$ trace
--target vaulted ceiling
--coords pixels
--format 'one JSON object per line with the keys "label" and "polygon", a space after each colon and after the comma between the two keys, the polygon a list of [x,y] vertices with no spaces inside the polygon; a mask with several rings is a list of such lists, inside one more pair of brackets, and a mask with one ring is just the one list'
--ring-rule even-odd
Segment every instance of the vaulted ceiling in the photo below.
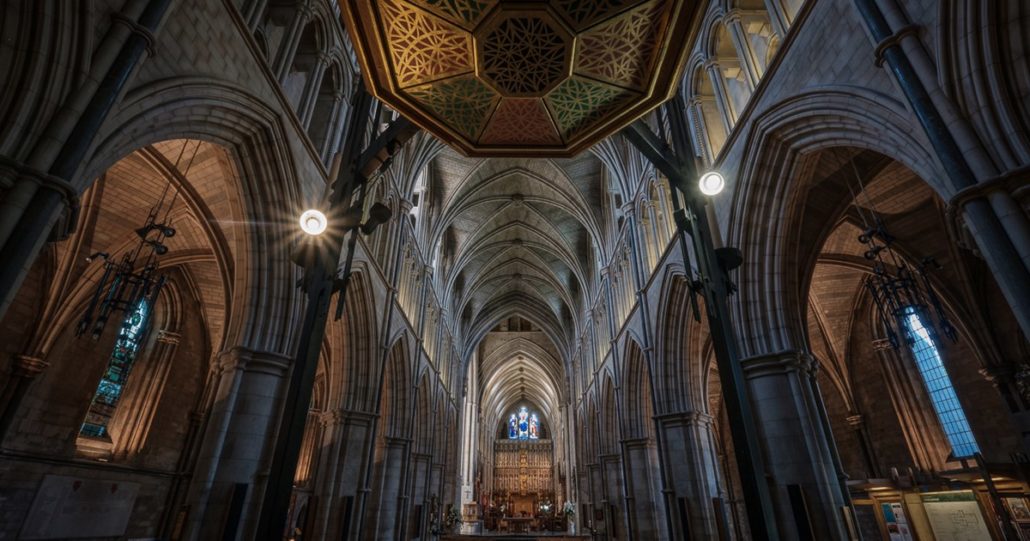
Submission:
{"label": "vaulted ceiling", "polygon": [[594,285],[602,235],[603,183],[601,162],[587,152],[573,159],[465,158],[448,149],[429,165],[429,190],[436,190],[441,210],[432,224],[429,245],[439,250],[436,280],[447,310],[454,318],[459,339],[469,350],[502,319],[518,314],[538,326],[567,360],[581,314],[587,306],[587,295]]}

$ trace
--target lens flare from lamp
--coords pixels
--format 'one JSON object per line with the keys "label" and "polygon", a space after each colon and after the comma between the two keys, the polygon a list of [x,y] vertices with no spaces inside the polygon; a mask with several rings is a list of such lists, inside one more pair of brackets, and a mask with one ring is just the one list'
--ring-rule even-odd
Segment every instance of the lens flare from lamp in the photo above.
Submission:
{"label": "lens flare from lamp", "polygon": [[722,175],[716,171],[711,171],[702,175],[699,180],[699,188],[702,193],[709,196],[713,196],[718,194],[725,188],[725,181]]}
{"label": "lens flare from lamp", "polygon": [[321,211],[314,209],[310,209],[301,214],[299,221],[301,228],[306,234],[314,236],[322,234],[327,229],[327,218]]}

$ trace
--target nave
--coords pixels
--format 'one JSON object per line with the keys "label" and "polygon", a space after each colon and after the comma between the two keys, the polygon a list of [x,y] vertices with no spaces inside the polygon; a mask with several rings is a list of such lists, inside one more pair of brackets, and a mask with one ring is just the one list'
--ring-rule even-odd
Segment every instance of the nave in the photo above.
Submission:
{"label": "nave", "polygon": [[0,539],[527,540],[1030,540],[1030,59],[1030,9],[1023,0],[644,0],[511,2],[504,0],[10,0],[0,11],[0,295]]}

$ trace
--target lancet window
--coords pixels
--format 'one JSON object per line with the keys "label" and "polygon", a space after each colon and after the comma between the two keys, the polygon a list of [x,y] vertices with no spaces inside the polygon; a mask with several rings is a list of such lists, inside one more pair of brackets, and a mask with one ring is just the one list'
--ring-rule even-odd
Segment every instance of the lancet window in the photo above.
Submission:
{"label": "lancet window", "polygon": [[141,348],[149,314],[149,306],[145,299],[139,302],[134,310],[128,314],[121,326],[106,368],[95,392],[85,419],[80,429],[80,436],[95,438],[109,438],[108,425],[113,416],[124,389],[125,383],[138,353]]}

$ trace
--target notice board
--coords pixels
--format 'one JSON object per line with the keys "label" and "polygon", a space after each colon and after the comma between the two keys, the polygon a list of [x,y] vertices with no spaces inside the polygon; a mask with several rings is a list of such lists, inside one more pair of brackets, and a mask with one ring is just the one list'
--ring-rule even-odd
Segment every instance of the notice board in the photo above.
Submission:
{"label": "notice board", "polygon": [[937,541],[980,541],[992,539],[973,491],[950,491],[946,492],[925,493],[920,495],[930,524]]}

